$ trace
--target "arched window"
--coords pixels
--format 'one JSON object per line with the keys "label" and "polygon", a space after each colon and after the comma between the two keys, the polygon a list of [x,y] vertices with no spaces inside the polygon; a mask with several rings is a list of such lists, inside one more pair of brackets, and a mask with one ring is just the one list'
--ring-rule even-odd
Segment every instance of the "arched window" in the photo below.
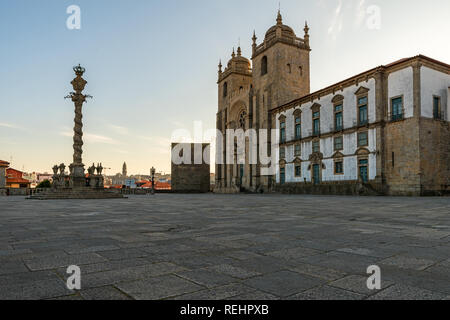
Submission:
{"label": "arched window", "polygon": [[239,126],[240,128],[245,130],[246,122],[246,112],[245,111],[241,112],[241,113],[239,117]]}
{"label": "arched window", "polygon": [[223,97],[227,97],[228,91],[228,85],[226,81],[223,86]]}
{"label": "arched window", "polygon": [[263,75],[267,74],[268,70],[268,65],[267,56],[265,56],[262,58],[261,65],[261,75]]}

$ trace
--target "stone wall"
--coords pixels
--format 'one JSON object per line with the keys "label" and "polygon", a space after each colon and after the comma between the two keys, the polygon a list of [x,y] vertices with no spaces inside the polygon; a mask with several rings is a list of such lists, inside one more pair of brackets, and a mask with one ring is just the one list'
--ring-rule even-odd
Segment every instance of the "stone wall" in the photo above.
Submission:
{"label": "stone wall", "polygon": [[435,195],[450,194],[450,122],[425,118],[421,118],[420,123],[420,128],[421,178],[421,195]]}
{"label": "stone wall", "polygon": [[0,189],[3,188],[5,188],[6,184],[6,167],[0,167]]}
{"label": "stone wall", "polygon": [[416,196],[420,195],[420,161],[419,138],[419,122],[415,117],[401,121],[387,123],[385,130],[386,133],[385,148],[386,169],[385,167],[386,180],[389,190],[389,195],[405,195]]}
{"label": "stone wall", "polygon": [[[195,164],[195,146],[197,145],[197,148],[201,147],[202,152],[209,154],[208,150],[211,145],[207,144],[184,144],[183,153],[184,159],[188,160],[189,157],[191,161],[185,161],[180,164],[175,163],[172,161],[171,168],[172,190],[174,192],[196,192],[205,193],[210,191],[210,164],[206,163],[204,158],[201,164]],[[174,148],[177,146],[182,146],[183,144],[174,143],[172,146],[172,160],[178,156],[173,153],[179,153],[179,150]],[[190,158],[188,155],[190,152]]]}
{"label": "stone wall", "polygon": [[355,181],[347,181],[345,182],[326,182],[316,185],[309,183],[289,183],[281,185],[277,184],[274,188],[274,191],[286,194],[303,194],[326,195],[335,195],[372,196],[383,195],[382,185],[372,182],[365,184]]}

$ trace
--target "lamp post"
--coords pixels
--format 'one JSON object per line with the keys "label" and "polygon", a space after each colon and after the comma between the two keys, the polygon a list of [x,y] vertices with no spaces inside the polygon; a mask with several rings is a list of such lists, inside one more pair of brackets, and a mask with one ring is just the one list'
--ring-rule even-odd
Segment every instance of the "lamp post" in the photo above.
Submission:
{"label": "lamp post", "polygon": [[156,169],[153,166],[151,169],[152,188],[152,191],[151,192],[153,196],[155,194],[154,179]]}

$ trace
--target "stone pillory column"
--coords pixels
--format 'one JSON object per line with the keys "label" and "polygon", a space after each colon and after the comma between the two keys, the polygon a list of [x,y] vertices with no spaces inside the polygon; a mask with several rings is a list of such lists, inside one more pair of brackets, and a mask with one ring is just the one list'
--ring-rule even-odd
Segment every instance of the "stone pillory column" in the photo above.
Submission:
{"label": "stone pillory column", "polygon": [[74,151],[73,158],[73,163],[71,164],[72,170],[71,174],[74,187],[81,187],[86,186],[86,182],[84,169],[84,165],[82,162],[83,131],[82,130],[83,126],[82,119],[82,107],[87,98],[92,98],[91,96],[82,94],[83,91],[87,83],[82,77],[85,71],[86,70],[79,65],[73,68],[76,75],[75,79],[71,82],[74,92],[72,92],[65,98],[70,98],[74,102],[75,108],[75,118],[74,135],[73,140],[74,142],[73,147]]}

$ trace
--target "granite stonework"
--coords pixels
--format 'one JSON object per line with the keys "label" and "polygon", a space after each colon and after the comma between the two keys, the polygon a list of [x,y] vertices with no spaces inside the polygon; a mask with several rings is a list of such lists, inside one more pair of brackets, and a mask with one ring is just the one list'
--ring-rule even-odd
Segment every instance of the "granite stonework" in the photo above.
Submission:
{"label": "granite stonework", "polygon": [[[390,299],[447,299],[450,295],[450,198],[321,196],[265,194],[220,195],[209,194],[157,194],[153,197],[131,195],[128,199],[79,201],[69,200],[34,202],[24,201],[24,197],[0,197],[0,299],[171,299],[229,299],[233,300],[250,299],[377,300]],[[71,291],[66,288],[67,267],[74,264],[81,268],[81,291]],[[381,290],[369,290],[366,284],[369,276],[366,272],[369,265],[378,265],[381,270]]]}
{"label": "granite stonework", "polygon": [[174,192],[196,192],[205,193],[210,191],[210,172],[209,155],[210,145],[198,143],[188,144],[173,143],[172,146],[171,182],[171,190]]}
{"label": "granite stonework", "polygon": [[[257,45],[257,36],[253,37],[251,61],[243,55],[240,47],[233,53],[224,70],[220,62],[218,74],[218,110],[216,118],[216,129],[222,132],[223,146],[234,130],[263,129],[267,130],[276,129],[279,133],[279,141],[271,141],[270,134],[266,141],[280,146],[266,153],[272,156],[271,165],[276,167],[276,174],[262,175],[262,161],[250,165],[251,149],[248,142],[245,147],[245,164],[229,163],[225,164],[217,163],[215,193],[225,193],[279,191],[290,193],[335,194],[367,194],[419,196],[450,194],[450,65],[422,55],[405,58],[385,65],[378,66],[314,92],[310,92],[310,44],[309,27],[305,25],[303,38],[299,38],[291,27],[285,25],[279,12],[276,24],[267,31],[261,43]],[[232,148],[216,148],[217,159],[226,159],[238,154]],[[259,148],[263,147],[261,140],[265,140],[266,131],[262,130],[257,133]],[[320,185],[311,188],[310,184]]]}
{"label": "granite stonework", "polygon": [[102,174],[104,168],[101,164],[93,165],[88,168],[88,174],[85,173],[85,166],[82,162],[83,146],[83,135],[82,108],[87,98],[92,98],[91,96],[82,94],[87,82],[82,76],[86,70],[79,65],[73,68],[76,76],[71,83],[74,91],[69,94],[65,99],[71,99],[75,106],[75,110],[73,146],[73,163],[68,166],[69,173],[66,172],[66,164],[62,164],[53,166],[53,177],[52,188],[30,196],[30,199],[43,200],[70,199],[100,199],[123,198],[122,194],[104,189],[104,178]]}
{"label": "granite stonework", "polygon": [[8,162],[0,160],[0,196],[2,196],[6,195],[6,169],[8,168],[9,164]]}

